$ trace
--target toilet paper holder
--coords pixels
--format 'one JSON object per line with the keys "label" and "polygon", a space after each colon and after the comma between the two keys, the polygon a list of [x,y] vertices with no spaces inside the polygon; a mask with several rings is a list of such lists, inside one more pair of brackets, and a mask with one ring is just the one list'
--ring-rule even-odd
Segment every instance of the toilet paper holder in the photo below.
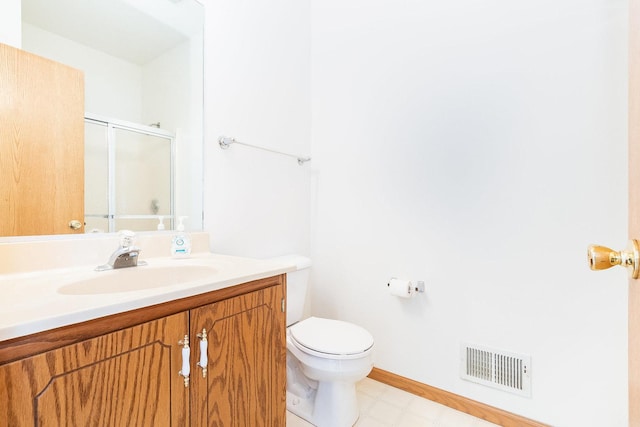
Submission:
{"label": "toilet paper holder", "polygon": [[[412,289],[416,292],[420,293],[424,293],[425,291],[425,282],[423,281],[417,281],[414,285],[412,281],[411,280]],[[397,277],[391,277],[388,282],[387,285],[389,288],[391,280],[397,279]]]}

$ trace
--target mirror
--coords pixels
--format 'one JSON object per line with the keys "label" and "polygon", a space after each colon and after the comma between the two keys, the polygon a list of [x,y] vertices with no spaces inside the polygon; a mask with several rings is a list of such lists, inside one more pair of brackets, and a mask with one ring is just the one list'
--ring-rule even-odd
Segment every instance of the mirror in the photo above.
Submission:
{"label": "mirror", "polygon": [[[202,158],[203,100],[203,40],[204,12],[202,4],[194,0],[22,0],[22,49],[81,70],[85,78],[85,231],[114,231],[125,228],[136,230],[155,230],[161,215],[167,229],[173,228],[175,216],[186,216],[185,226],[191,230],[202,230],[203,162]],[[104,138],[96,143],[92,136],[103,134]]]}

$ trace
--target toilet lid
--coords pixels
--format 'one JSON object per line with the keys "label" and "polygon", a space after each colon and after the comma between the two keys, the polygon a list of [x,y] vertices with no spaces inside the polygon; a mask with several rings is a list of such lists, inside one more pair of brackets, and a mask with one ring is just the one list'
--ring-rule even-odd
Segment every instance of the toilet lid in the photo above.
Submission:
{"label": "toilet lid", "polygon": [[364,352],[372,347],[374,342],[372,335],[362,327],[347,322],[329,319],[311,317],[295,324],[289,328],[291,336],[298,344],[315,351],[328,354],[341,355],[347,355],[358,354]]}

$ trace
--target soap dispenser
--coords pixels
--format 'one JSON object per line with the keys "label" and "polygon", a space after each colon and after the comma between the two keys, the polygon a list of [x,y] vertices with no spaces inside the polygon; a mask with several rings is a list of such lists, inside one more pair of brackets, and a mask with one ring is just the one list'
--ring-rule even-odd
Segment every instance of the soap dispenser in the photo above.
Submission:
{"label": "soap dispenser", "polygon": [[177,233],[173,236],[172,240],[171,251],[171,255],[176,258],[181,258],[188,257],[191,252],[191,239],[189,235],[184,232],[184,227],[183,220],[187,218],[186,216],[180,216],[178,225],[176,228]]}
{"label": "soap dispenser", "polygon": [[159,222],[157,226],[157,230],[162,231],[160,230],[165,230],[164,220],[164,216],[158,216]]}

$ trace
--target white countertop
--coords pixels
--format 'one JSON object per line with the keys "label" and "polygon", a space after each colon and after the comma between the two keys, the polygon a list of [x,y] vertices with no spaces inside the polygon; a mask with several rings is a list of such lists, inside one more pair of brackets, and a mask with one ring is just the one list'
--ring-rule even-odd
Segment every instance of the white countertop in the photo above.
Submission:
{"label": "white countertop", "polygon": [[[202,252],[185,259],[176,259],[167,257],[145,258],[148,265],[100,272],[94,271],[95,265],[24,273],[0,275],[0,341],[14,338],[161,303],[183,298],[293,271],[296,267],[271,260],[258,260]],[[135,277],[137,284],[146,271],[150,273],[150,283],[159,278],[166,279],[168,271],[173,278],[165,281],[170,283],[183,266],[185,282],[135,290],[126,289],[123,284]],[[104,284],[109,274],[118,292],[105,291]],[[92,288],[92,282],[100,285]]]}

